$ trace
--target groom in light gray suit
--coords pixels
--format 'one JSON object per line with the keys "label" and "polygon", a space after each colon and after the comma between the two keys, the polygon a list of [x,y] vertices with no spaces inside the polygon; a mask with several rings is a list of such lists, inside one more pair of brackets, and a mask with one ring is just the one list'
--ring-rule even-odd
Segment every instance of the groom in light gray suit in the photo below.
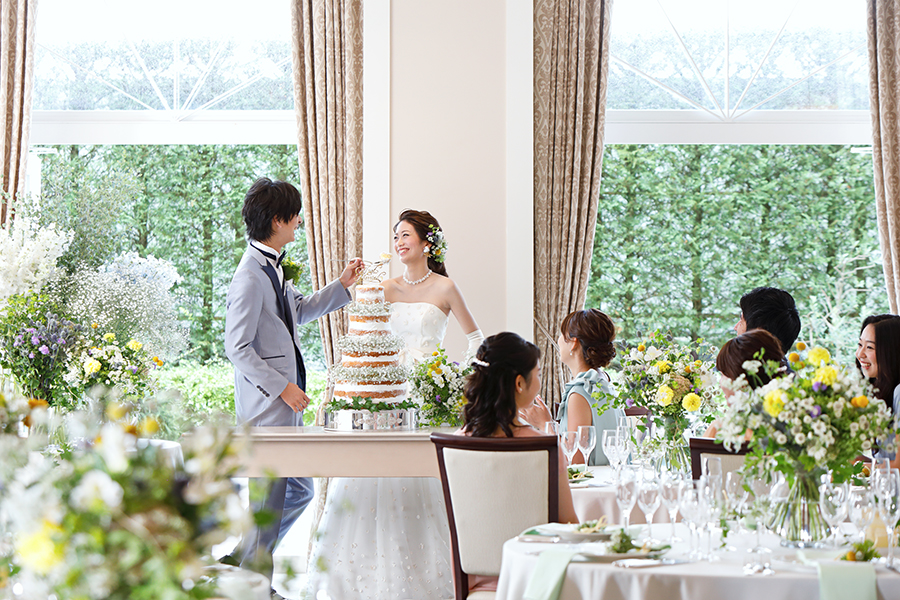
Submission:
{"label": "groom in light gray suit", "polygon": [[[355,281],[363,262],[358,259],[351,260],[340,278],[308,297],[304,297],[290,281],[284,282],[282,246],[294,240],[295,229],[299,226],[302,204],[299,192],[289,183],[262,178],[256,181],[246,195],[242,215],[247,229],[248,247],[233,277],[226,299],[225,351],[235,368],[235,405],[238,423],[254,426],[302,426],[302,412],[310,402],[305,392],[306,375],[296,327],[312,321],[349,303],[351,299],[348,289]],[[245,566],[252,566],[272,579],[272,551],[314,496],[311,478],[276,479],[263,504],[275,515],[272,526],[259,529],[233,553],[231,560]]]}

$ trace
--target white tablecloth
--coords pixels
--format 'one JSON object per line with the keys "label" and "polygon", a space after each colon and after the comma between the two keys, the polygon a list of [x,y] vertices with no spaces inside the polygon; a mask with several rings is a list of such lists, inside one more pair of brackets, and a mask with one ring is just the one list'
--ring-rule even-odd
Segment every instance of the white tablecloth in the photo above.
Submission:
{"label": "white tablecloth", "polygon": [[[819,598],[818,580],[816,568],[796,563],[796,550],[780,547],[778,537],[763,536],[764,544],[774,549],[772,565],[775,571],[773,576],[744,575],[742,567],[746,558],[746,549],[754,544],[754,536],[747,534],[739,537],[731,536],[728,541],[738,546],[738,552],[720,552],[721,561],[713,563],[703,562],[635,569],[626,569],[599,562],[571,562],[559,598],[563,600],[601,599],[606,600],[708,600],[713,599],[746,600],[803,599],[815,600]],[[558,544],[526,543],[510,540],[504,544],[497,600],[521,600],[538,560],[538,552],[550,547],[571,547]],[[876,569],[879,600],[900,599],[900,575],[879,565]],[[683,544],[679,544],[667,556],[682,557],[688,548]],[[678,535],[687,538],[687,527],[678,523]],[[668,534],[668,526],[659,531],[654,529],[654,535],[658,538]]]}
{"label": "white tablecloth", "polygon": [[[571,487],[574,507],[580,522],[598,519],[605,514],[608,522],[612,524],[620,524],[620,511],[616,502],[616,491],[613,468],[608,466],[588,467],[595,476],[583,487]],[[653,523],[669,523],[669,518],[665,507],[661,506],[653,516]],[[630,517],[630,523],[646,523],[646,518],[636,503]]]}

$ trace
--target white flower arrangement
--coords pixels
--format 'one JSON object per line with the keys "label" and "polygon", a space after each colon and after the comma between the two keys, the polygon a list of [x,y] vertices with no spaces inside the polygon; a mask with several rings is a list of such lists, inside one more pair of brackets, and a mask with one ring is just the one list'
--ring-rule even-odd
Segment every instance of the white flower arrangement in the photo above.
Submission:
{"label": "white flower arrangement", "polygon": [[456,362],[450,362],[443,347],[440,348],[422,361],[416,363],[409,381],[410,395],[417,402],[421,403],[421,413],[420,422],[426,425],[437,426],[445,424],[458,427],[462,422],[462,411],[466,401],[463,394],[466,377],[471,371],[471,367],[463,366]]}
{"label": "white flower arrangement", "polygon": [[40,227],[23,218],[19,218],[0,227],[0,305],[11,296],[39,290],[57,274],[57,260],[65,251],[72,239],[72,233],[57,230],[55,225]]}

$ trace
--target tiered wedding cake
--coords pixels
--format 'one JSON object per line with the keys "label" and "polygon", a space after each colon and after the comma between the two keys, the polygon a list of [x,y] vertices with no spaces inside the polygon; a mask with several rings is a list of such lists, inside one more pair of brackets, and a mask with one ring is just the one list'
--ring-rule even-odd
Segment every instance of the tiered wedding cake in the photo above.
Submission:
{"label": "tiered wedding cake", "polygon": [[406,400],[408,371],[401,363],[401,354],[405,346],[404,340],[390,331],[390,304],[385,302],[384,289],[380,284],[359,284],[356,289],[356,300],[347,306],[350,321],[348,334],[339,340],[338,346],[342,354],[341,363],[331,369],[330,378],[334,385],[333,398],[326,410],[326,428],[342,430],[389,429],[410,429],[416,427],[414,404]]}
{"label": "tiered wedding cake", "polygon": [[378,402],[399,403],[406,399],[407,373],[400,363],[400,356],[405,344],[401,338],[390,332],[390,304],[385,302],[383,287],[379,284],[356,286],[356,301],[347,306],[350,321],[348,335],[339,339],[338,346],[342,354],[341,365],[332,370],[335,397],[348,399],[358,397]]}

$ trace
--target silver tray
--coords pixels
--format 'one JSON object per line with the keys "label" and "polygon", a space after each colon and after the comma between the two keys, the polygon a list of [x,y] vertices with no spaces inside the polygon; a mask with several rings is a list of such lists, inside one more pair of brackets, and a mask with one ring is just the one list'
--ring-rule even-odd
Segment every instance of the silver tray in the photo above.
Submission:
{"label": "silver tray", "polygon": [[366,410],[342,410],[330,412],[325,411],[325,429],[333,431],[396,431],[415,430],[417,426],[417,409],[399,409],[374,412]]}

